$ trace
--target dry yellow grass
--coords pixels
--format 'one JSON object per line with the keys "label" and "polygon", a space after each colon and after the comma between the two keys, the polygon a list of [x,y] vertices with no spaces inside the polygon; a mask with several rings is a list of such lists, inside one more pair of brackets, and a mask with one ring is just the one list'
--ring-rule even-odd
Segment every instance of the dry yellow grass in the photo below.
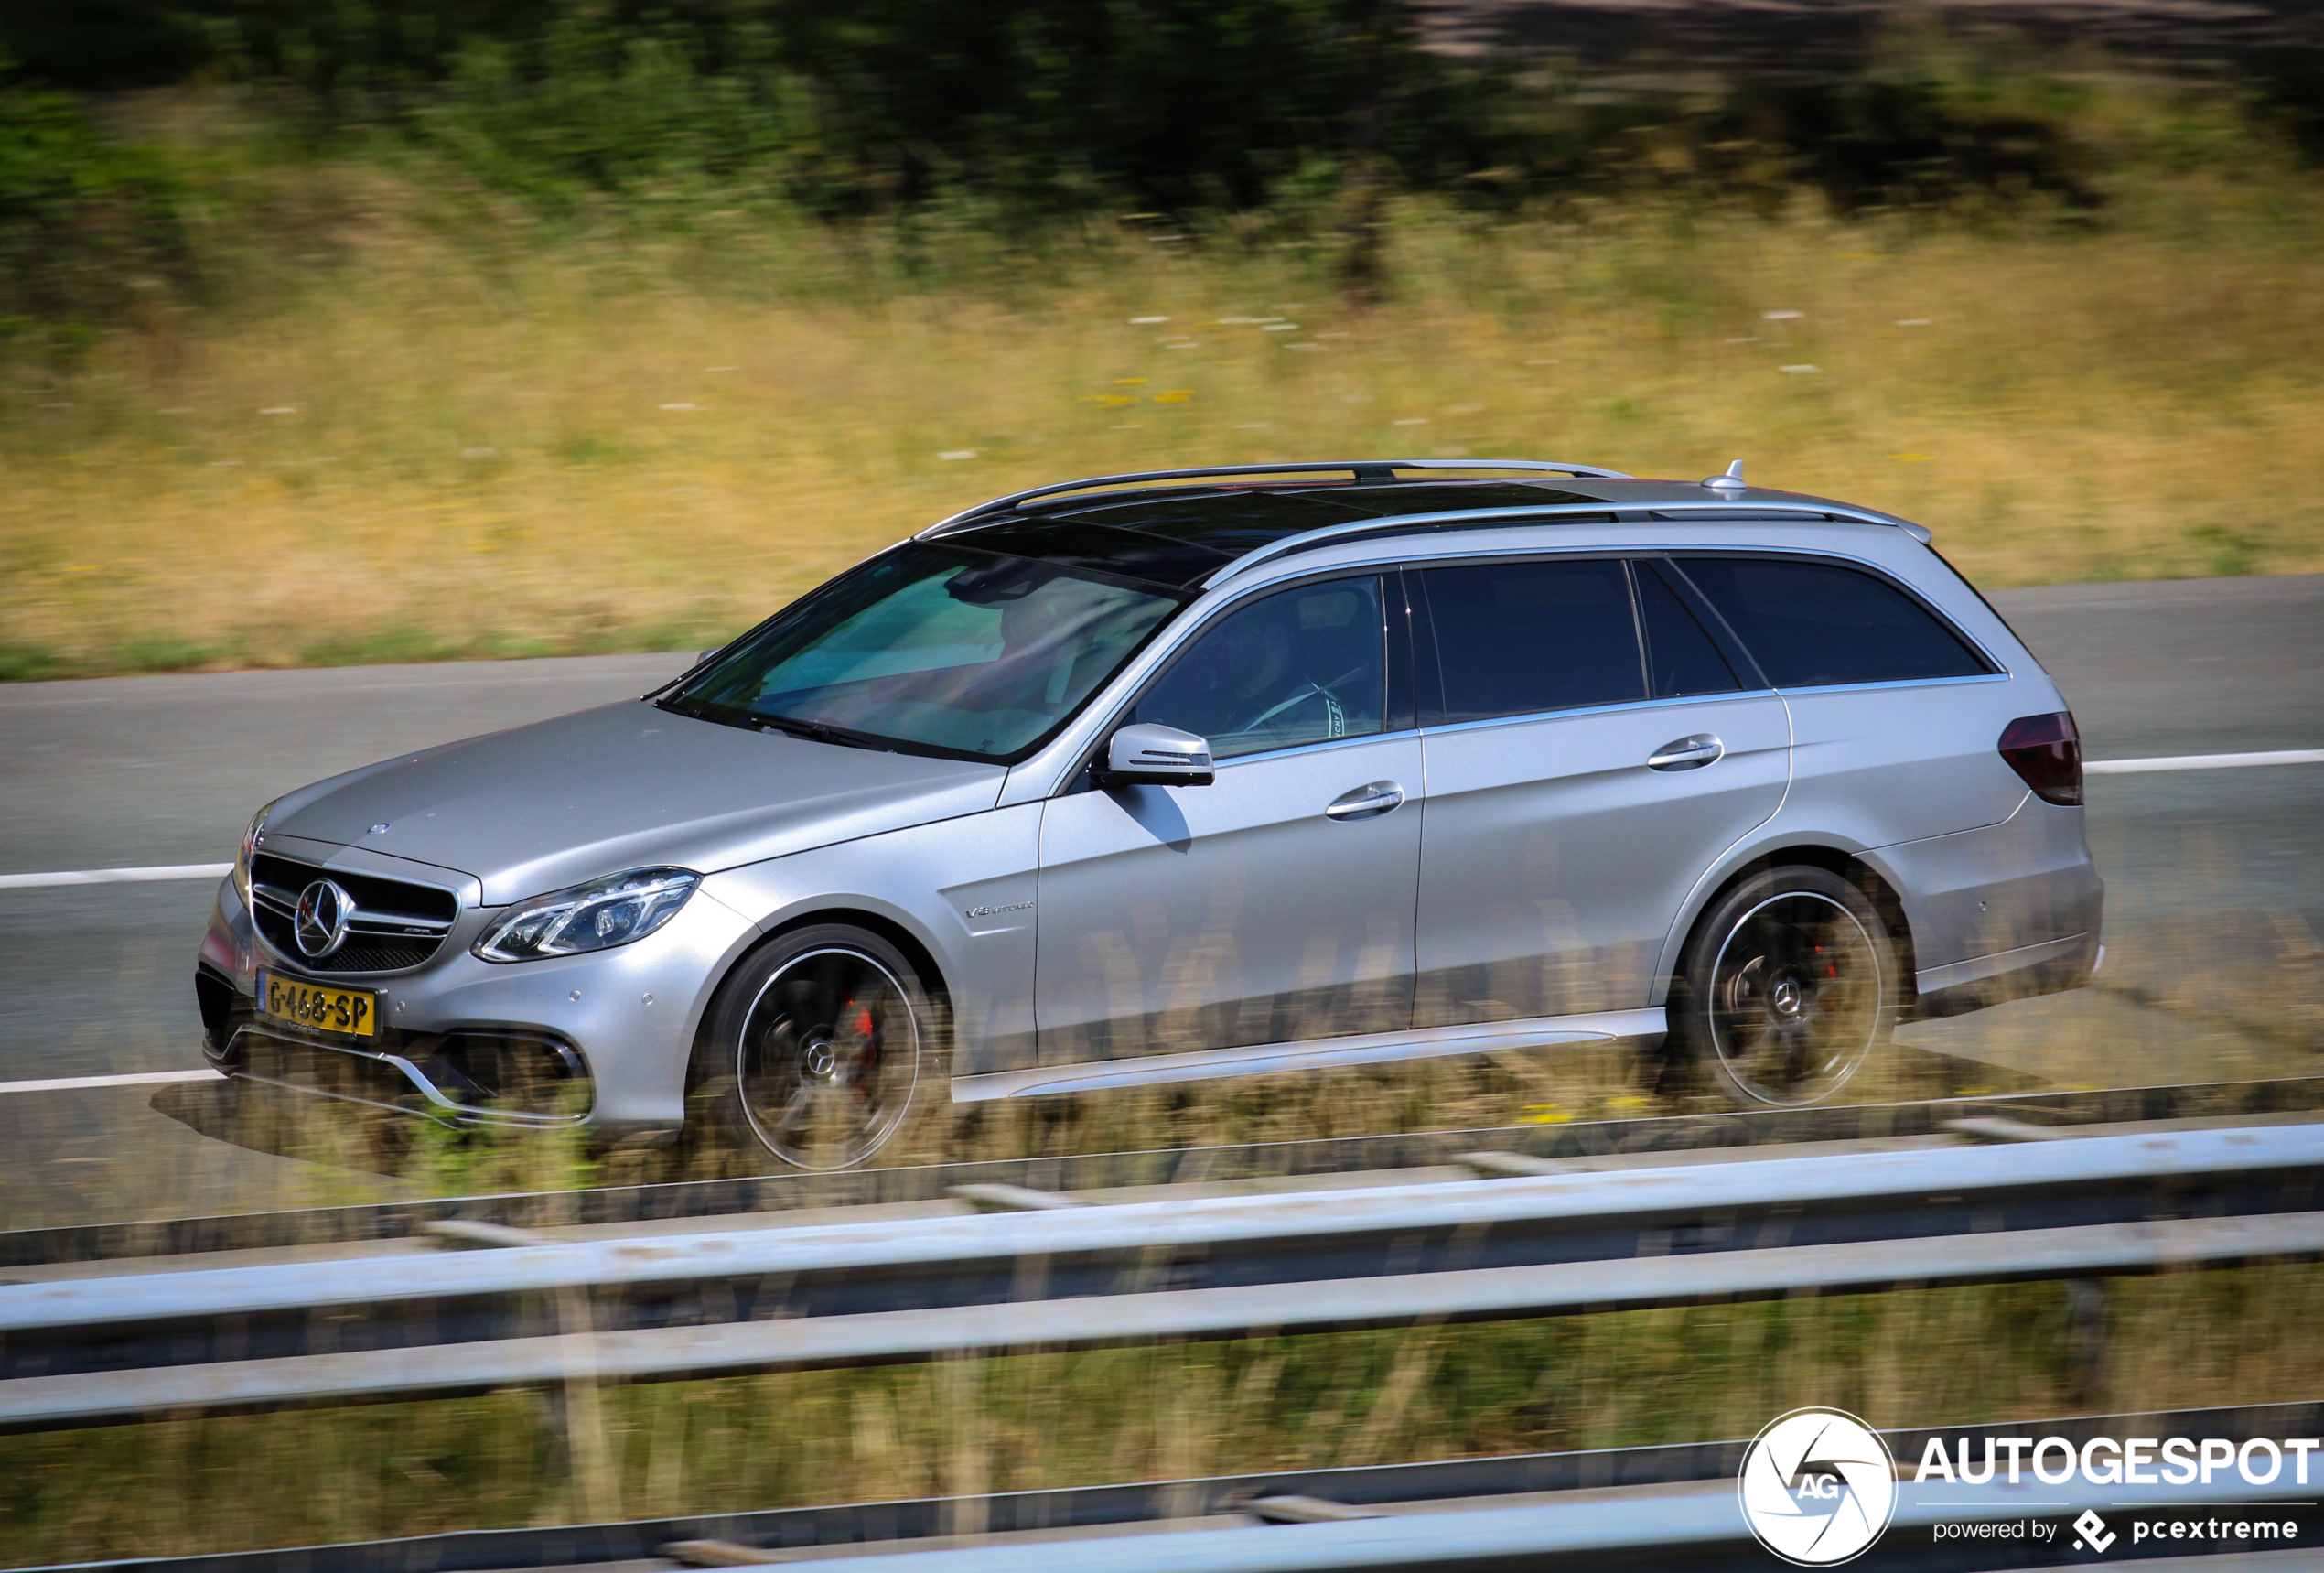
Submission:
{"label": "dry yellow grass", "polygon": [[699,284],[705,264],[608,241],[447,240],[396,216],[392,186],[355,219],[336,263],[272,307],[156,318],[67,373],[16,372],[0,432],[0,651],[44,652],[76,671],[666,646],[742,626],[860,555],[986,495],[1083,473],[1298,456],[1553,457],[1692,479],[1740,455],[1754,479],[1886,508],[1931,523],[1946,553],[1984,584],[2324,568],[2324,275],[2316,189],[2273,177],[2266,184],[2160,187],[2118,204],[2099,233],[1839,225],[1802,213],[1778,221],[1633,207],[1578,223],[1480,227],[1415,210],[1394,227],[1395,297],[1367,312],[1336,302],[1304,249],[1098,240],[943,289],[849,285],[849,246],[790,230],[759,238],[750,291]]}

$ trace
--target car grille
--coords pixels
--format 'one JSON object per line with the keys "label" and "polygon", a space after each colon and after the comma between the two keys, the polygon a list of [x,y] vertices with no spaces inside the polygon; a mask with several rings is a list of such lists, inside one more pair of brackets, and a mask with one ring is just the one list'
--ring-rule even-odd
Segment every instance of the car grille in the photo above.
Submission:
{"label": "car grille", "polygon": [[[253,860],[253,921],[273,948],[307,971],[318,973],[369,973],[407,969],[425,963],[439,950],[457,914],[457,897],[444,889],[368,874],[321,867],[263,852]],[[323,878],[333,880],[352,899],[355,910],[345,943],[332,953],[320,959],[306,957],[296,943],[295,920],[300,895],[312,881]]]}

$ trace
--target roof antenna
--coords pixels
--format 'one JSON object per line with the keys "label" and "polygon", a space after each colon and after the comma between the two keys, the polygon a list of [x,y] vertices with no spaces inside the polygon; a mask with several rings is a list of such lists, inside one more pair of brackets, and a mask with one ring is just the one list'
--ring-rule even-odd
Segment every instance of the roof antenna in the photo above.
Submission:
{"label": "roof antenna", "polygon": [[1708,478],[1700,483],[1704,488],[1725,499],[1731,499],[1739,495],[1748,489],[1742,476],[1743,459],[1738,458],[1733,460],[1723,474]]}

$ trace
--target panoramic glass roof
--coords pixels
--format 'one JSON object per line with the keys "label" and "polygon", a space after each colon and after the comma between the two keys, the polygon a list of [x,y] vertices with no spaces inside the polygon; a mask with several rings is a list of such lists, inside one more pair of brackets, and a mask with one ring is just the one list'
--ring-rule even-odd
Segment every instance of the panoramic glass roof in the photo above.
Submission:
{"label": "panoramic glass roof", "polygon": [[1553,487],[1508,481],[1425,481],[1361,485],[1352,483],[1180,488],[1044,501],[950,536],[962,544],[1058,562],[1157,584],[1189,588],[1246,552],[1306,531],[1364,519],[1481,509],[1532,507],[1604,501]]}

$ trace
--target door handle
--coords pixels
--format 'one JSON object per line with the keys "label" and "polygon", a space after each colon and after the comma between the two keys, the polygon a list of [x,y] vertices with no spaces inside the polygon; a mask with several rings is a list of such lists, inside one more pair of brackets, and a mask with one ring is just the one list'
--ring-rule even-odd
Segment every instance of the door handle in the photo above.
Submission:
{"label": "door handle", "polygon": [[1405,793],[1400,784],[1393,781],[1379,781],[1356,788],[1333,800],[1324,811],[1328,817],[1340,821],[1358,820],[1381,815],[1394,810],[1405,800]]}
{"label": "door handle", "polygon": [[1673,771],[1698,769],[1715,762],[1724,756],[1724,745],[1716,735],[1703,733],[1668,742],[1650,756],[1646,765],[1655,770]]}

